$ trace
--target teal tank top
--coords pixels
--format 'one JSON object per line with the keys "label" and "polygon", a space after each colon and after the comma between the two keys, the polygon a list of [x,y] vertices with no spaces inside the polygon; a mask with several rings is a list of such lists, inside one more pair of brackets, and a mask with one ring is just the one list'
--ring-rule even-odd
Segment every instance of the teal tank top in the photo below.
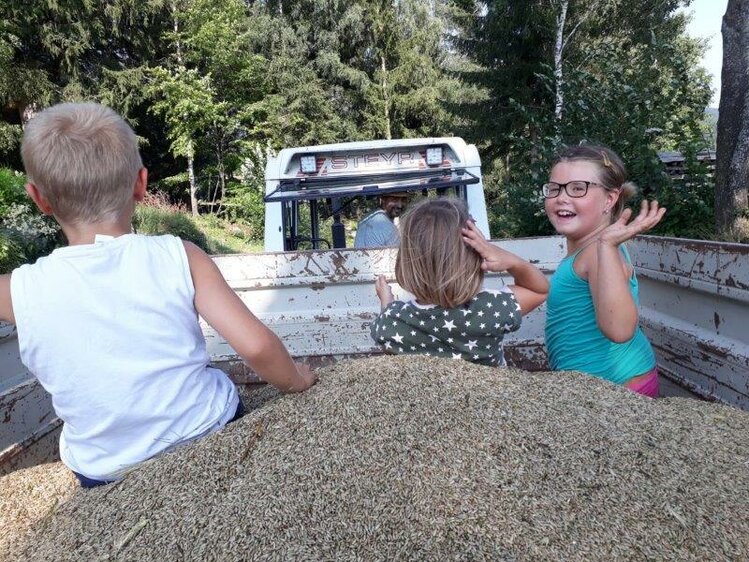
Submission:
{"label": "teal tank top", "polygon": [[[545,341],[551,369],[579,371],[605,379],[617,384],[623,384],[633,377],[644,374],[656,367],[656,359],[650,343],[638,325],[632,339],[623,343],[616,343],[606,338],[597,326],[593,301],[588,282],[577,275],[572,266],[579,251],[563,259],[551,279],[547,307],[545,333]],[[637,279],[633,272],[629,285],[635,304],[639,307],[639,295]],[[627,263],[632,263],[625,247],[621,245],[620,249]]]}

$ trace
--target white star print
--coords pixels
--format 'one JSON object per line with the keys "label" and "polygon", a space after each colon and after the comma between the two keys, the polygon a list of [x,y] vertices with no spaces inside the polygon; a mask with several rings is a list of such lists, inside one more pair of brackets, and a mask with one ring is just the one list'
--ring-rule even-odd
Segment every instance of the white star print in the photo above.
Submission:
{"label": "white star print", "polygon": [[465,317],[466,316],[471,313],[473,312],[469,309],[462,309],[461,311]]}
{"label": "white star print", "polygon": [[454,324],[454,321],[450,320],[451,321],[445,321],[443,328],[448,330],[450,332],[454,329],[456,328]]}
{"label": "white star print", "polygon": [[483,311],[479,310],[477,313],[477,315],[481,317],[482,316],[484,315]]}
{"label": "white star print", "polygon": [[388,341],[386,342],[385,343],[385,348],[387,349],[391,349],[392,347],[391,343]]}
{"label": "white star print", "polygon": [[412,330],[410,333],[411,336],[415,336],[416,335],[416,331]]}
{"label": "white star print", "polygon": [[395,334],[397,335],[393,336],[393,340],[397,342],[399,344],[401,344],[403,340],[403,336],[397,333]]}
{"label": "white star print", "polygon": [[458,360],[462,359],[462,355],[459,353],[452,353],[452,359],[454,360]]}
{"label": "white star print", "polygon": [[470,341],[466,344],[465,344],[468,349],[471,350],[475,347],[477,347],[477,340],[468,340]]}

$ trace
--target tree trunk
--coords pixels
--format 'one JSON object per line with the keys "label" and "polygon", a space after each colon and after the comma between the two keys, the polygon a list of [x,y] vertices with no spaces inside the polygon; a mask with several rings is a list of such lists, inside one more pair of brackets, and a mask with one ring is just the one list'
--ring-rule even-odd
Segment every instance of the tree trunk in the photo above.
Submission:
{"label": "tree trunk", "polygon": [[198,216],[198,211],[197,190],[194,169],[194,149],[192,139],[188,143],[187,157],[188,167],[188,173],[190,194],[191,210],[193,216]]}
{"label": "tree trunk", "polygon": [[563,62],[564,32],[568,7],[568,0],[562,0],[560,7],[560,11],[557,17],[557,24],[556,37],[554,51],[554,66],[555,88],[555,118],[558,123],[562,120],[564,102],[563,85]]}
{"label": "tree trunk", "polygon": [[385,56],[381,54],[381,63],[382,81],[381,86],[384,105],[385,133],[385,137],[388,141],[392,139],[391,129],[390,110],[388,93],[387,88],[387,71],[386,67]]}
{"label": "tree trunk", "polygon": [[729,0],[722,24],[723,50],[723,63],[721,77],[722,87],[719,110],[717,146],[715,209],[717,232],[726,234],[737,229],[737,220],[748,206],[747,187],[749,180],[749,56],[749,0]]}

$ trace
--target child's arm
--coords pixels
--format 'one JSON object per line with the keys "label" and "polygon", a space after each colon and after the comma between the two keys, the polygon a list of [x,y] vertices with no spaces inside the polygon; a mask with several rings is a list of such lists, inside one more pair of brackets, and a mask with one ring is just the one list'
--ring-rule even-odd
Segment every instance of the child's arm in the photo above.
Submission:
{"label": "child's arm", "polygon": [[394,297],[392,290],[390,286],[383,275],[378,275],[375,286],[376,293],[380,301],[381,305],[381,311],[384,311],[387,306],[394,301]]}
{"label": "child's arm", "polygon": [[661,219],[666,211],[663,207],[659,209],[657,201],[648,202],[643,200],[639,214],[632,222],[626,224],[633,212],[626,208],[618,220],[602,231],[597,244],[595,254],[591,253],[591,257],[596,261],[588,269],[588,279],[595,308],[597,324],[604,335],[613,342],[622,343],[632,338],[636,330],[638,319],[638,310],[629,288],[629,279],[632,270],[623,260],[619,250],[620,245],[633,237],[654,227]]}
{"label": "child's arm", "polygon": [[0,275],[0,321],[8,322],[14,324],[15,320],[12,307],[10,286],[11,274]]}
{"label": "child's arm", "polygon": [[304,364],[295,364],[281,340],[250,311],[226,282],[218,268],[208,255],[192,243],[184,242],[195,290],[195,306],[198,312],[231,346],[246,363],[264,380],[284,392],[300,392],[312,386],[316,380],[316,375]]}
{"label": "child's arm", "polygon": [[496,272],[507,271],[514,278],[514,285],[510,286],[521,308],[522,315],[526,314],[542,304],[546,300],[549,289],[549,283],[545,276],[538,268],[514,254],[490,243],[476,227],[473,221],[468,221],[466,225],[462,230],[463,240],[470,246],[483,258],[482,270]]}

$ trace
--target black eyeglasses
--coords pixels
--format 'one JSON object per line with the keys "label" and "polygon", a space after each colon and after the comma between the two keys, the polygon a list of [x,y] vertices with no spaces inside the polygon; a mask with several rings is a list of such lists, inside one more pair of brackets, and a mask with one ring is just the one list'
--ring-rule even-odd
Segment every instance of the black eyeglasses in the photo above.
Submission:
{"label": "black eyeglasses", "polygon": [[587,193],[590,185],[597,185],[603,187],[596,182],[577,180],[562,184],[553,182],[543,184],[541,190],[544,197],[548,199],[555,198],[560,195],[563,188],[571,198],[579,198],[584,197]]}

